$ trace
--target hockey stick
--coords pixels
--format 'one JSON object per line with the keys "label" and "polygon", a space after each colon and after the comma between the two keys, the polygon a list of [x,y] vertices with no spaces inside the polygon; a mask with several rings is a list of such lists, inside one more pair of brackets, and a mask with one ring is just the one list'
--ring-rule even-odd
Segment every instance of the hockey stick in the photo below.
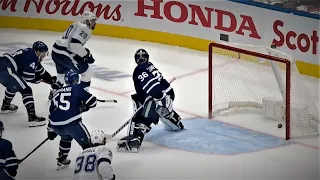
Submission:
{"label": "hockey stick", "polygon": [[108,140],[109,139],[112,139],[114,137],[122,130],[130,123],[133,118],[135,118],[135,116],[139,113],[137,112],[141,110],[143,106],[140,106],[137,110],[128,121],[125,122],[122,126],[117,129],[119,130],[117,130],[111,135],[107,135]]}
{"label": "hockey stick", "polygon": [[47,141],[50,139],[48,138],[47,138],[42,142],[33,150],[27,155],[22,159],[21,160],[17,160],[19,161],[18,164],[19,164],[25,160],[27,158],[39,148]]}
{"label": "hockey stick", "polygon": [[106,102],[117,103],[117,100],[107,100],[97,99],[98,102]]}

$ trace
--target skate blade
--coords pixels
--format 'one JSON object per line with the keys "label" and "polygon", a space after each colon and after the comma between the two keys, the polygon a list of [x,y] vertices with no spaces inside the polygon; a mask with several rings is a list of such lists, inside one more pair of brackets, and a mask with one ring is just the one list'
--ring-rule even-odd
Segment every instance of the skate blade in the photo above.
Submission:
{"label": "skate blade", "polygon": [[133,148],[129,149],[125,148],[117,148],[118,152],[122,152],[133,153],[138,153],[138,148]]}
{"label": "skate blade", "polygon": [[0,111],[0,114],[9,114],[17,112],[17,110],[12,110],[14,111],[10,110],[3,110],[5,111]]}
{"label": "skate blade", "polygon": [[69,165],[60,165],[62,166],[58,166],[56,170],[59,171],[63,169],[65,169],[69,167]]}
{"label": "skate blade", "polygon": [[46,122],[41,123],[37,122],[29,122],[29,127],[37,127],[46,125]]}

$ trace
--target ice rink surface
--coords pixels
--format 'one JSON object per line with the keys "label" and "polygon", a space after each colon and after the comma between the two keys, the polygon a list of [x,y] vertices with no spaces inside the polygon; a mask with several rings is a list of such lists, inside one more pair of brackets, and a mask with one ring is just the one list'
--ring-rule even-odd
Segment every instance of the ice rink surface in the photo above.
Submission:
{"label": "ice rink surface", "polygon": [[[176,81],[172,83],[176,96],[174,107],[181,115],[187,125],[186,136],[177,134],[164,134],[161,124],[153,129],[148,136],[137,154],[121,153],[116,152],[116,140],[109,141],[108,146],[114,151],[114,158],[112,164],[118,180],[162,180],[166,179],[183,180],[229,180],[233,179],[256,180],[315,180],[320,179],[319,158],[319,138],[293,140],[289,142],[284,141],[284,128],[278,130],[277,123],[266,120],[256,114],[246,114],[216,117],[212,122],[211,127],[207,127],[204,134],[200,125],[207,126],[209,122],[205,119],[207,115],[207,53],[151,43],[94,36],[86,44],[96,61],[93,67],[95,71],[90,92],[101,99],[118,99],[118,104],[99,103],[97,107],[83,114],[83,122],[90,131],[98,129],[102,129],[107,133],[111,134],[132,115],[132,105],[130,96],[133,92],[133,83],[131,77],[135,64],[133,57],[135,51],[139,48],[145,48],[150,54],[150,59],[169,81],[172,77],[177,77]],[[59,145],[59,137],[54,140],[47,142],[24,162],[20,166],[16,180],[63,180],[71,179],[73,171],[75,157],[81,150],[77,143],[73,142],[69,158],[73,161],[68,169],[56,172],[56,161]],[[46,127],[29,128],[27,122],[27,115],[19,93],[12,102],[19,106],[19,110],[16,114],[0,115],[0,119],[4,122],[6,130],[4,137],[12,141],[16,153],[19,158],[23,157],[46,138]],[[51,48],[55,40],[60,37],[61,33],[7,29],[0,29],[0,53],[10,52],[20,47],[25,47],[38,40],[44,41]],[[41,83],[41,84],[32,85],[38,115],[47,117],[49,103],[47,99],[51,86]],[[309,92],[319,103],[319,79],[304,77]],[[50,59],[43,61],[43,65],[51,74],[55,75],[55,68]],[[126,134],[126,128],[114,138],[118,139]],[[4,88],[0,85],[0,93],[4,95]],[[202,144],[195,145],[196,140]],[[179,148],[183,146],[194,149]]]}

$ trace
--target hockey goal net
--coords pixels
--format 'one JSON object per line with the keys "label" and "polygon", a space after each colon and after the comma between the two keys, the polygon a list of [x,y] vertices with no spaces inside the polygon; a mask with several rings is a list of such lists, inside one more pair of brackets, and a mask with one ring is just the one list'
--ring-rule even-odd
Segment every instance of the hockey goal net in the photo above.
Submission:
{"label": "hockey goal net", "polygon": [[286,133],[285,137],[287,140],[294,137],[305,137],[318,136],[319,113],[316,103],[309,94],[295,63],[290,56],[271,47],[267,47],[228,43],[211,43],[209,46],[209,57],[208,70],[209,90],[208,94],[209,100],[209,118],[226,114],[243,112],[247,113],[258,112],[267,119],[272,119],[280,122],[283,121]]}

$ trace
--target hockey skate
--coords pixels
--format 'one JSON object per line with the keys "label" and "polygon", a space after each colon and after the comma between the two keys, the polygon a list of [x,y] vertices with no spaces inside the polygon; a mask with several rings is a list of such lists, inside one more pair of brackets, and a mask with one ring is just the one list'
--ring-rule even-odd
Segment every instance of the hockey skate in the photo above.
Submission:
{"label": "hockey skate", "polygon": [[13,104],[8,104],[10,105],[2,105],[0,114],[6,114],[13,113],[17,112],[18,108],[19,107]]}
{"label": "hockey skate", "polygon": [[31,115],[29,115],[29,127],[35,127],[42,126],[46,125],[46,119],[42,117],[39,117],[33,114]]}
{"label": "hockey skate", "polygon": [[68,167],[69,167],[69,166],[71,162],[72,161],[68,159],[63,157],[59,157],[61,158],[57,158],[57,171],[64,169]]}
{"label": "hockey skate", "polygon": [[117,145],[117,148],[118,152],[128,152],[137,153],[141,145],[141,138],[139,137],[135,137],[132,135],[130,135],[125,137],[121,139],[120,139]]}

